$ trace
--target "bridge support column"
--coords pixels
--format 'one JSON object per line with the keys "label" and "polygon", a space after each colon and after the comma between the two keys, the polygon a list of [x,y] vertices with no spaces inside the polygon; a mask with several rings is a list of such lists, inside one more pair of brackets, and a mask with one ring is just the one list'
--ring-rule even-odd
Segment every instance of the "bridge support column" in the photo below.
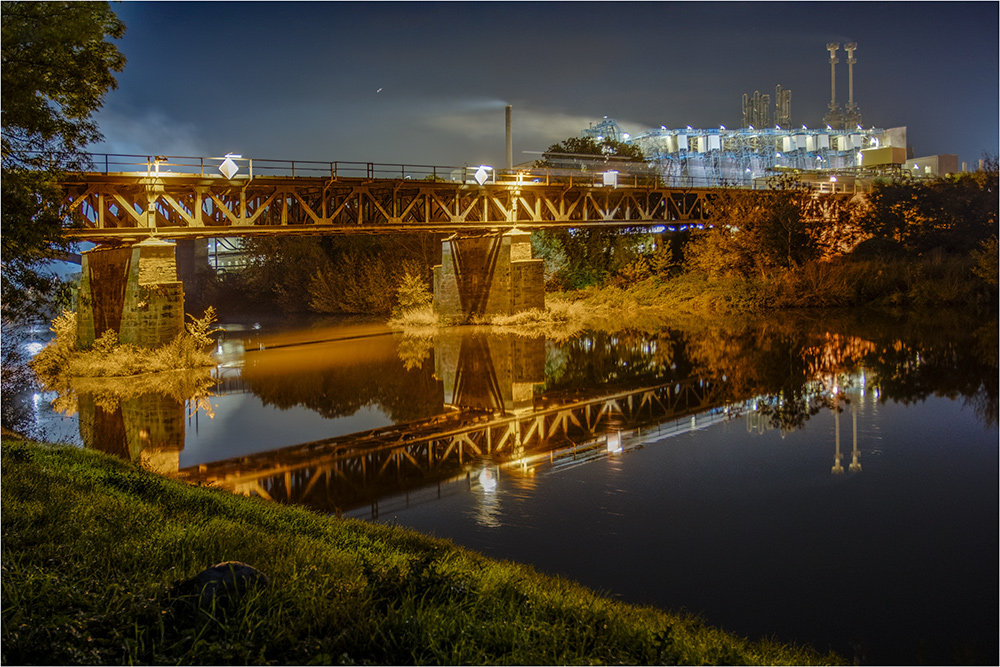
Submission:
{"label": "bridge support column", "polygon": [[543,259],[533,259],[529,233],[513,230],[499,236],[471,238],[461,238],[457,234],[442,242],[442,265],[434,267],[434,307],[446,316],[468,319],[476,316],[507,315],[534,308],[544,309],[544,278]]}
{"label": "bridge support column", "polygon": [[182,282],[177,279],[175,244],[155,239],[149,239],[131,246],[119,247],[98,247],[83,253],[81,282],[78,295],[77,341],[80,348],[87,348],[108,329],[117,331],[121,342],[152,348],[168,342],[184,329],[184,296]]}

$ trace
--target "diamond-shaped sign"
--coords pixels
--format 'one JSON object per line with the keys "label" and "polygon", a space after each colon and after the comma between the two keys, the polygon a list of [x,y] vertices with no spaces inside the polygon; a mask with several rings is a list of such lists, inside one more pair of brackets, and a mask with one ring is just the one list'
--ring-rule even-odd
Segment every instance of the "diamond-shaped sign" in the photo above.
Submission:
{"label": "diamond-shaped sign", "polygon": [[219,171],[228,179],[232,179],[234,175],[238,172],[238,167],[231,158],[227,157],[219,167]]}
{"label": "diamond-shaped sign", "polygon": [[489,177],[488,171],[481,165],[475,174],[475,178],[479,185],[483,185]]}

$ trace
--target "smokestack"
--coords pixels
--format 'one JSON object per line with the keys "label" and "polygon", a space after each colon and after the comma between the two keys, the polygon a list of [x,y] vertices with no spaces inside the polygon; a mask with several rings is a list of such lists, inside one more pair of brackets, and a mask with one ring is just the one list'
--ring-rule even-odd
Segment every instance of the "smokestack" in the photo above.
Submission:
{"label": "smokestack", "polygon": [[512,159],[512,105],[506,105],[505,110],[506,147],[506,167],[509,171],[513,168]]}
{"label": "smokestack", "polygon": [[847,52],[848,58],[847,62],[849,67],[849,100],[847,104],[847,108],[849,111],[854,109],[853,94],[853,64],[857,63],[853,55],[853,53],[857,46],[856,43],[850,43],[845,45],[845,51]]}
{"label": "smokestack", "polygon": [[836,58],[835,54],[839,47],[839,43],[828,43],[827,48],[830,53],[831,75],[831,100],[829,106],[831,112],[836,110],[837,106],[835,100],[835,66],[840,60]]}
{"label": "smokestack", "polygon": [[843,129],[843,119],[837,108],[835,89],[835,65],[840,61],[834,56],[840,45],[839,43],[828,43],[826,48],[830,52],[831,78],[831,100],[829,104],[829,110],[823,120],[828,125],[833,129]]}

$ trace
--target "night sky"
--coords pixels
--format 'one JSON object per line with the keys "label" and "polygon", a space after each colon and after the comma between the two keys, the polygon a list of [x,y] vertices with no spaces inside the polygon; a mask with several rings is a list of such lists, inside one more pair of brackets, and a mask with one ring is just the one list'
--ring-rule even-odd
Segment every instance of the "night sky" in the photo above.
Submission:
{"label": "night sky", "polygon": [[972,169],[984,153],[998,153],[998,2],[562,3],[123,2],[112,6],[128,28],[118,45],[129,61],[97,117],[105,139],[94,152],[207,156],[236,152],[252,158],[448,165],[505,163],[504,105],[512,104],[515,165],[608,115],[633,134],[652,127],[740,127],[742,95],[757,90],[773,97],[776,84],[792,91],[792,124],[819,127],[831,96],[827,42],[840,42],[836,101],[843,107],[849,95],[845,43],[855,41],[854,96],[866,127],[905,127],[916,157],[953,152]]}

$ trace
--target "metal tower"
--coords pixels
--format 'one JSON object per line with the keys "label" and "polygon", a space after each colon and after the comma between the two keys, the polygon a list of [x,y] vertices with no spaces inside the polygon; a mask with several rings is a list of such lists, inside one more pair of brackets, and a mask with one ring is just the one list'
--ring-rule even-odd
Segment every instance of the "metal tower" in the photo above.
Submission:
{"label": "metal tower", "polygon": [[829,110],[823,120],[831,129],[843,129],[843,120],[838,108],[836,101],[835,88],[835,66],[840,60],[834,55],[840,46],[840,43],[828,43],[826,48],[830,52],[831,78],[831,100],[828,106]]}
{"label": "metal tower", "polygon": [[763,128],[770,126],[770,96],[766,94],[762,95],[756,90],[751,98],[748,94],[743,94],[743,127]]}
{"label": "metal tower", "polygon": [[853,66],[856,62],[853,53],[857,46],[855,42],[844,45],[848,56],[849,78],[849,99],[845,107],[845,111],[843,115],[843,129],[853,129],[861,125],[861,115],[854,102],[853,97]]}
{"label": "metal tower", "polygon": [[780,127],[788,129],[791,124],[791,113],[790,109],[791,101],[791,91],[782,89],[780,85],[776,86],[775,99],[776,104],[775,117],[775,124]]}

